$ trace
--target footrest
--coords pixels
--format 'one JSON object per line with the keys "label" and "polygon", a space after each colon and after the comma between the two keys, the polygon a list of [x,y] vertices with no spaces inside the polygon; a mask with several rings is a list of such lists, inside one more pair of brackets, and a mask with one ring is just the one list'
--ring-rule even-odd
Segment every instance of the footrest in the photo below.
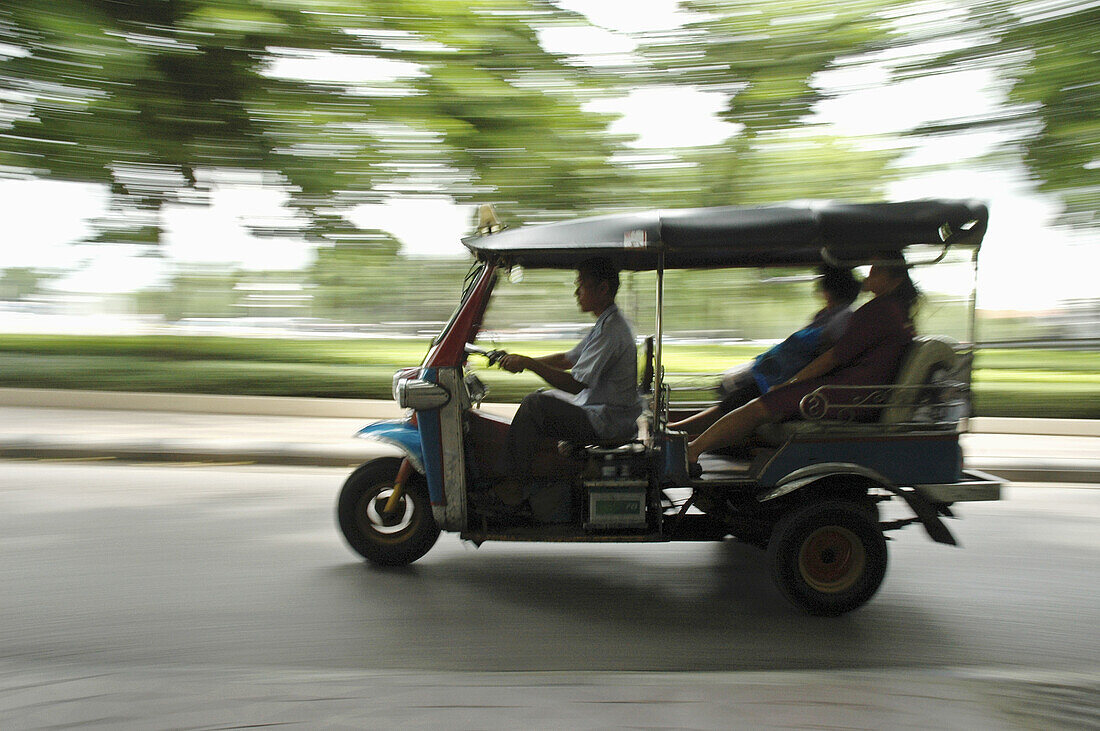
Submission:
{"label": "footrest", "polygon": [[642,454],[646,450],[644,445],[639,439],[628,442],[605,442],[593,444],[584,444],[564,440],[558,442],[557,449],[562,456],[571,459],[580,459],[588,455],[625,455]]}

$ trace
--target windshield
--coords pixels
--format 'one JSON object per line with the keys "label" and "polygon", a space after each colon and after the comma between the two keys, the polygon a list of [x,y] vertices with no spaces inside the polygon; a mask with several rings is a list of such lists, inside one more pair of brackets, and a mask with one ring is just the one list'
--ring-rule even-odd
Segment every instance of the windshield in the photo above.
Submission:
{"label": "windshield", "polygon": [[470,295],[481,273],[487,265],[483,262],[475,261],[471,266],[465,277],[462,289],[462,294],[459,302],[449,318],[446,325],[431,343],[433,347],[441,342],[451,329],[457,317]]}

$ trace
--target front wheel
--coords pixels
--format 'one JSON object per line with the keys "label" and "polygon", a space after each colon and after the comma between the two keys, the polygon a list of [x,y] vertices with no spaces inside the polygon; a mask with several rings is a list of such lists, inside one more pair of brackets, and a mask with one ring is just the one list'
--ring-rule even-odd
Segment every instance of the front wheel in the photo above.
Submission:
{"label": "front wheel", "polygon": [[812,614],[831,616],[843,614],[864,604],[876,593],[884,577],[887,565],[887,550],[884,536],[873,513],[860,504],[848,501],[828,500],[804,505],[782,518],[774,528],[768,547],[768,556],[774,579],[779,589],[791,602]]}
{"label": "front wheel", "polygon": [[433,517],[427,487],[422,476],[414,472],[404,486],[396,506],[388,512],[384,509],[392,495],[401,459],[385,458],[371,461],[356,469],[346,481],[339,497],[337,512],[340,528],[351,547],[369,561],[377,565],[396,566],[409,564],[426,554],[437,540],[440,530]]}

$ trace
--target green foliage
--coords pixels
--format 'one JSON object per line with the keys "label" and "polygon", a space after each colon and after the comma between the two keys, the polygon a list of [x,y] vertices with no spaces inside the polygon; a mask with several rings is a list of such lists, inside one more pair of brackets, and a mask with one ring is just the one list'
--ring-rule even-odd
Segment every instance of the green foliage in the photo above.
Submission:
{"label": "green foliage", "polygon": [[57,273],[30,267],[14,267],[0,270],[0,300],[16,301],[25,299],[41,293],[43,284],[57,277]]}
{"label": "green foliage", "polygon": [[316,397],[323,398],[389,398],[393,367],[364,366],[222,361],[218,360],[180,361],[129,359],[107,356],[53,356],[47,358],[0,352],[0,385],[8,387],[39,388],[65,388],[90,390]]}
{"label": "green foliage", "polygon": [[[284,190],[296,216],[284,224],[253,227],[257,235],[301,237],[324,248],[309,276],[320,310],[351,318],[370,308],[355,299],[363,281],[333,276],[333,269],[378,255],[392,258],[396,248],[387,233],[359,229],[346,215],[349,207],[402,195],[446,195],[459,202],[492,199],[513,225],[590,212],[633,208],[767,203],[795,198],[879,199],[895,176],[903,145],[894,140],[846,140],[807,126],[827,95],[821,74],[889,59],[904,74],[990,68],[1009,84],[1004,104],[982,120],[951,119],[921,134],[990,126],[1009,130],[1040,189],[1060,195],[1069,225],[1093,227],[1100,204],[1096,150],[1100,142],[1098,62],[1091,40],[1100,26],[1100,9],[1089,3],[985,0],[958,6],[902,0],[843,0],[825,5],[804,0],[683,0],[693,19],[682,28],[644,35],[634,60],[606,68],[545,50],[538,34],[548,27],[587,23],[549,0],[309,0],[25,0],[0,3],[0,176],[43,177],[102,185],[113,194],[112,211],[96,222],[90,240],[156,246],[162,239],[160,212],[166,204],[205,204],[222,182],[255,181]],[[616,115],[591,112],[585,103],[648,85],[693,87],[724,95],[722,118],[738,128],[722,144],[642,151],[609,130]]]}
{"label": "green foliage", "polygon": [[678,83],[690,83],[725,92],[731,97],[722,116],[728,121],[744,125],[751,134],[803,126],[813,107],[826,98],[813,78],[816,73],[832,68],[845,59],[878,49],[889,35],[889,25],[881,11],[894,3],[877,0],[844,0],[826,5],[808,0],[770,0],[748,3],[738,0],[686,0],[680,5],[702,17],[682,29],[658,35],[644,50],[663,77],[673,72]]}
{"label": "green foliage", "polygon": [[[220,180],[258,171],[289,194],[291,205],[306,216],[301,227],[263,230],[268,235],[301,235],[324,242],[356,240],[358,232],[339,211],[360,202],[380,200],[398,191],[446,192],[463,201],[476,194],[513,202],[515,211],[574,208],[613,177],[607,160],[620,143],[605,131],[610,118],[582,110],[583,73],[540,47],[535,27],[580,20],[543,0],[391,0],[364,4],[350,0],[313,0],[307,4],[254,0],[28,0],[0,5],[0,97],[5,105],[0,121],[7,128],[0,154],[0,171],[8,175],[45,177],[107,185],[115,199],[115,211],[99,223],[95,240],[156,244],[160,236],[159,210],[167,203],[203,203]],[[321,81],[280,73],[278,62],[319,60],[352,63],[359,61],[397,62],[387,80]]]}
{"label": "green foliage", "polygon": [[317,316],[339,320],[358,320],[370,321],[370,306],[390,303],[398,294],[393,287],[378,286],[379,268],[384,269],[399,249],[400,243],[383,232],[371,232],[368,239],[360,243],[317,247],[313,260],[306,272],[306,280],[312,295],[311,312]]}
{"label": "green foliage", "polygon": [[272,338],[195,337],[163,336],[90,336],[20,335],[0,334],[0,352],[37,354],[45,356],[67,356],[116,357],[128,360],[193,361],[209,360],[222,361],[289,363],[306,363],[395,367],[419,363],[428,349],[429,340],[396,339],[376,340],[299,340]]}
{"label": "green foliage", "polygon": [[905,76],[980,69],[991,71],[1009,88],[1002,104],[980,119],[950,120],[917,131],[924,134],[940,134],[966,129],[994,129],[1010,133],[1004,149],[1011,153],[1021,152],[1030,174],[1041,190],[1055,194],[1063,202],[1062,224],[1093,231],[1100,223],[1100,170],[1097,166],[1097,150],[1100,146],[1100,89],[1094,81],[1100,76],[1100,59],[1096,52],[1096,36],[1100,29],[1100,5],[1076,0],[1055,3],[1009,0],[980,0],[963,4],[964,13],[951,13],[949,23],[939,23],[925,15],[925,40],[942,45],[946,42],[952,50],[916,60],[902,68]]}
{"label": "green foliage", "polygon": [[[0,337],[0,387],[24,387],[227,394],[390,399],[391,377],[395,369],[419,363],[428,349],[427,340],[291,340],[258,338],[17,336],[4,335]],[[978,353],[973,385],[975,413],[980,416],[1067,418],[1100,418],[1100,374],[1094,352],[991,350]],[[715,374],[750,359],[760,349],[743,345],[709,345],[668,344],[665,351],[665,364],[673,382],[701,389],[680,398],[709,398]],[[470,360],[491,391],[491,401],[516,402],[543,383],[531,374],[510,374],[484,367],[478,358]],[[573,342],[551,341],[511,341],[500,344],[516,352],[540,355],[566,350]]]}
{"label": "green foliage", "polygon": [[202,271],[190,271],[176,274],[165,288],[137,293],[135,297],[138,311],[147,314],[160,314],[171,320],[178,320],[187,317],[220,317],[230,313],[241,314],[236,308],[240,303],[240,297],[236,289],[241,280],[240,272]]}

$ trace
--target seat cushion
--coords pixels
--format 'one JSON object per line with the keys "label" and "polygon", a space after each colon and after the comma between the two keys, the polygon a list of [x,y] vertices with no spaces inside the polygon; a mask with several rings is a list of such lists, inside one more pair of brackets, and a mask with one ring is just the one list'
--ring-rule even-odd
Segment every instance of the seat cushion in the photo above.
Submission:
{"label": "seat cushion", "polygon": [[[957,342],[945,336],[923,336],[914,340],[903,361],[895,381],[896,386],[911,387],[928,384],[933,371],[937,369],[952,370],[958,357],[956,350]],[[914,388],[901,388],[893,391],[880,419],[881,423],[897,423],[910,420],[920,391]]]}

